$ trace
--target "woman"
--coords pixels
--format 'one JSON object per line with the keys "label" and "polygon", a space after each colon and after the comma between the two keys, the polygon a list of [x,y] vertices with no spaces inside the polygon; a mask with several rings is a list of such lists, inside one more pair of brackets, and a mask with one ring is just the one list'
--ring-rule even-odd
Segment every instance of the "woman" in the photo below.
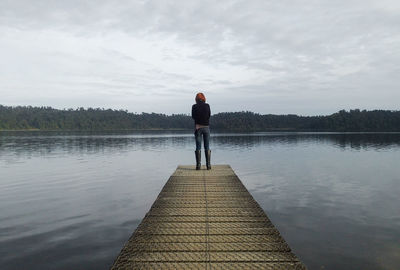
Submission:
{"label": "woman", "polygon": [[209,142],[210,134],[209,125],[209,121],[211,113],[209,104],[205,103],[206,99],[203,93],[197,93],[195,99],[196,103],[192,107],[192,117],[195,122],[195,130],[194,135],[195,133],[196,149],[195,153],[196,161],[196,170],[200,170],[201,166],[201,141],[203,136],[206,162],[207,170],[211,169],[210,159],[211,157],[211,151],[209,148]]}

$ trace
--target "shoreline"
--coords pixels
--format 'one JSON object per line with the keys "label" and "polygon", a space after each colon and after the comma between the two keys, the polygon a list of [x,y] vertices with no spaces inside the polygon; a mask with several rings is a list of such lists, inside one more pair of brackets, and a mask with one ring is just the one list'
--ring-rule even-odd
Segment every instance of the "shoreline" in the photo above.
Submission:
{"label": "shoreline", "polygon": [[[259,130],[220,130],[214,129],[212,133],[244,134],[243,133],[249,134],[270,132],[271,133],[278,133],[282,132],[287,133],[318,133],[325,134],[323,133],[336,134],[399,134],[400,131],[346,131],[324,130],[297,130],[281,129]],[[94,130],[52,130],[30,129],[6,130],[0,130],[0,134],[2,132],[16,132],[20,133],[29,132],[101,132],[139,132],[162,131],[177,131],[193,133],[193,129],[159,129],[153,128],[155,129],[116,129]]]}

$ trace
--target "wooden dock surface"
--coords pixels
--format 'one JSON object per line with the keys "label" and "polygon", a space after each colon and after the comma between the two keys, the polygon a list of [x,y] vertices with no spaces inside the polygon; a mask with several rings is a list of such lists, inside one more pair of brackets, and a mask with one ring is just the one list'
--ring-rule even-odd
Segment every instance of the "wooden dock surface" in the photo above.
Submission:
{"label": "wooden dock surface", "polygon": [[203,169],[197,172],[194,166],[179,166],[163,188],[153,205],[131,237],[124,246],[111,269],[115,270],[126,269],[283,269],[288,270],[293,269],[300,270],[307,269],[292,252],[290,248],[270,221],[263,210],[253,198],[229,165],[214,165],[210,171]]}

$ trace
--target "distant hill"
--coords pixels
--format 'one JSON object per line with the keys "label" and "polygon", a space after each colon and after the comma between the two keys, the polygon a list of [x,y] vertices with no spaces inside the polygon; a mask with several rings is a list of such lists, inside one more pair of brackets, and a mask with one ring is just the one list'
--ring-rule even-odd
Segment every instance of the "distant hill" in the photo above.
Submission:
{"label": "distant hill", "polygon": [[[46,107],[17,106],[13,107],[0,105],[0,130],[135,130],[158,129],[193,129],[193,121],[189,115],[181,114],[170,115],[151,113],[136,114],[121,110],[83,108],[62,110]],[[229,112],[216,114],[211,117],[210,124],[213,130],[242,132],[247,131],[362,131],[400,131],[400,111],[377,110],[369,111],[356,109],[348,111],[342,110],[329,116],[310,116],[259,114],[251,112]]]}

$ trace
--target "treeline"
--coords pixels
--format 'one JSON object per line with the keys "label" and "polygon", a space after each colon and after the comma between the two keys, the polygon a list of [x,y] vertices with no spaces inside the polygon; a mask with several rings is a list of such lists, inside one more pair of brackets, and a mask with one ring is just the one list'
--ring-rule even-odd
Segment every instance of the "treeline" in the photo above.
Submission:
{"label": "treeline", "polygon": [[[14,107],[0,105],[0,130],[129,130],[160,129],[193,129],[193,121],[190,116],[182,114],[169,115],[152,113],[135,114],[122,110],[84,108],[60,110],[49,107],[18,106]],[[273,130],[302,131],[400,131],[400,111],[377,110],[369,111],[356,109],[348,111],[343,110],[328,116],[310,116],[259,114],[251,112],[239,112],[219,113],[212,116],[210,122],[213,130],[228,131],[269,131]]]}
{"label": "treeline", "polygon": [[212,120],[213,125],[219,129],[224,130],[241,131],[246,130],[255,131],[276,130],[299,131],[337,131],[341,132],[376,131],[400,131],[400,111],[377,110],[369,111],[356,109],[348,111],[343,110],[328,116],[308,116],[286,115],[263,115],[250,112],[221,113],[214,116]]}
{"label": "treeline", "polygon": [[135,114],[122,110],[118,110],[94,108],[83,109],[85,108],[60,110],[49,107],[42,107],[20,106],[12,107],[0,105],[0,129],[7,130],[35,129],[44,130],[118,130],[141,129],[179,129],[191,127],[191,119],[185,115],[169,115],[150,113]]}

